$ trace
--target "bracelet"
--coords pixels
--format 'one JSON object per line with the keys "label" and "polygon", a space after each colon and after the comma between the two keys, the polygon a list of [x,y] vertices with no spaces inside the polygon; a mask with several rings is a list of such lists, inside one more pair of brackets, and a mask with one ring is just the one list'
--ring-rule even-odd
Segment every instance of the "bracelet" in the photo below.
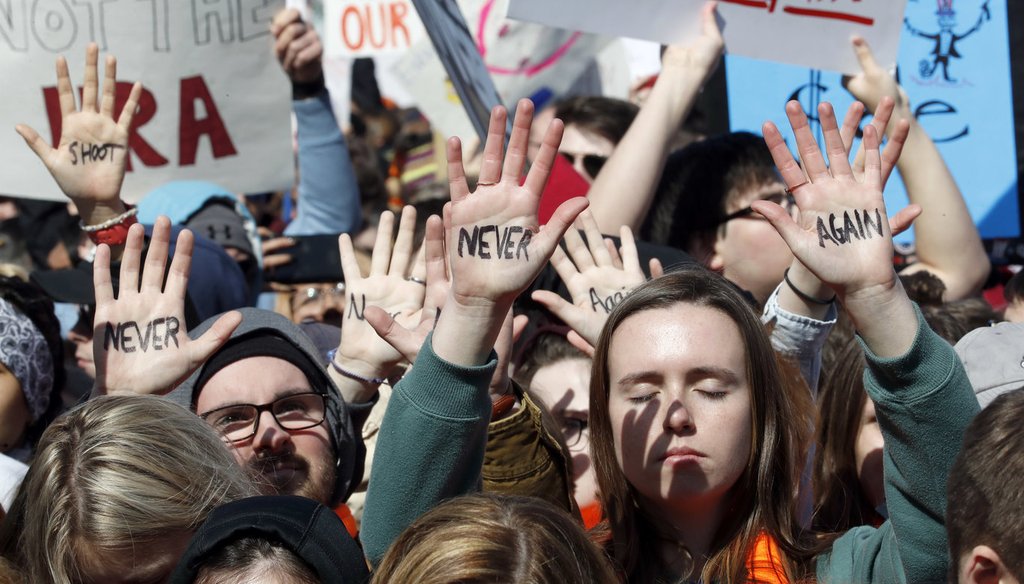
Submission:
{"label": "bracelet", "polygon": [[813,297],[798,289],[791,281],[788,276],[789,268],[787,268],[784,273],[784,281],[793,292],[800,298],[806,302],[821,305],[832,305],[836,299],[835,293],[832,298],[828,300],[821,300]]}
{"label": "bracelet", "polygon": [[341,367],[335,360],[337,349],[331,349],[327,354],[330,363],[332,367],[336,372],[344,377],[367,384],[380,385],[388,381],[387,377],[381,377],[367,378],[348,371]]}
{"label": "bracelet", "polygon": [[138,211],[137,207],[128,204],[125,212],[111,219],[95,225],[86,225],[80,222],[80,228],[87,233],[94,233],[108,229],[112,227],[126,222],[137,215]]}

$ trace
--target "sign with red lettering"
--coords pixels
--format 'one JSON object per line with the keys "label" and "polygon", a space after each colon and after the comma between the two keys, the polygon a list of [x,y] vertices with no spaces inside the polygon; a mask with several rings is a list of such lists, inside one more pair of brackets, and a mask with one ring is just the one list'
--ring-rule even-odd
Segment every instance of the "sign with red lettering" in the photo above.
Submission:
{"label": "sign with red lettering", "polygon": [[[835,42],[856,35],[866,38],[881,64],[895,64],[906,0],[719,0],[718,12],[724,24],[723,30],[727,51],[732,54],[852,74],[859,72],[857,61],[845,43]],[[705,0],[558,0],[511,0],[509,17],[567,29],[650,40],[666,44],[685,44],[700,35],[700,12]]]}
{"label": "sign with red lettering", "polygon": [[328,56],[342,56],[351,57],[375,55],[405,51],[418,41],[427,37],[424,28],[411,0],[325,0],[323,33],[325,51]]}
{"label": "sign with red lettering", "polygon": [[0,146],[7,160],[0,168],[0,194],[65,201],[48,171],[12,129],[18,123],[28,124],[57,144],[62,128],[54,64],[58,54],[67,57],[73,83],[81,87],[86,44],[96,42],[102,52],[118,56],[117,112],[121,108],[134,82],[141,81],[144,87],[129,139],[129,169],[121,195],[131,203],[166,181],[182,179],[212,180],[236,192],[260,192],[287,187],[294,179],[290,117],[290,85],[273,56],[269,26],[270,18],[285,5],[281,0],[0,0],[0,75],[7,80],[4,92],[6,106],[0,113]]}

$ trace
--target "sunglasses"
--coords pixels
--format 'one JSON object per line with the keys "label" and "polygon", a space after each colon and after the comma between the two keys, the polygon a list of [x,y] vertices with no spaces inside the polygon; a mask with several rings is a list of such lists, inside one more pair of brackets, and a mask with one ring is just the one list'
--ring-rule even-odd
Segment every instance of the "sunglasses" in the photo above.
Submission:
{"label": "sunglasses", "polygon": [[559,152],[570,164],[576,167],[578,162],[582,161],[582,166],[591,179],[596,178],[609,157],[593,154],[572,153],[566,152]]}

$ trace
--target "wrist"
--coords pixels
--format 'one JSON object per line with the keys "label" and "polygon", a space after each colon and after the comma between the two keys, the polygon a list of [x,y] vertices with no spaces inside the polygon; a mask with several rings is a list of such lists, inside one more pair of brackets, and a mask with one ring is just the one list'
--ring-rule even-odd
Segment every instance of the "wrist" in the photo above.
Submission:
{"label": "wrist", "polygon": [[292,79],[292,100],[298,100],[307,99],[315,97],[325,90],[325,80],[322,71],[318,71],[316,76],[304,76],[300,79]]}
{"label": "wrist", "polygon": [[79,215],[82,225],[95,225],[103,223],[123,214],[128,210],[128,206],[119,198],[111,201],[80,200],[72,198]]}

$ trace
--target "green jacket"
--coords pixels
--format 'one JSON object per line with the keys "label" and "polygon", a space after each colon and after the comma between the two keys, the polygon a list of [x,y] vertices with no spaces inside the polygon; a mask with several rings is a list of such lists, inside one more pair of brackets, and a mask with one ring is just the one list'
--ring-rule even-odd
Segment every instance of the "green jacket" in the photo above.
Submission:
{"label": "green jacket", "polygon": [[837,540],[829,553],[819,556],[816,569],[818,581],[824,583],[872,582],[925,584],[946,582],[948,577],[948,543],[944,525],[947,476],[961,445],[966,426],[980,408],[962,365],[951,346],[930,329],[918,309],[918,330],[913,346],[905,355],[892,359],[880,359],[862,344],[867,362],[863,383],[875,406],[877,418],[885,441],[884,460],[886,504],[890,518],[878,529],[865,526],[852,529]]}

